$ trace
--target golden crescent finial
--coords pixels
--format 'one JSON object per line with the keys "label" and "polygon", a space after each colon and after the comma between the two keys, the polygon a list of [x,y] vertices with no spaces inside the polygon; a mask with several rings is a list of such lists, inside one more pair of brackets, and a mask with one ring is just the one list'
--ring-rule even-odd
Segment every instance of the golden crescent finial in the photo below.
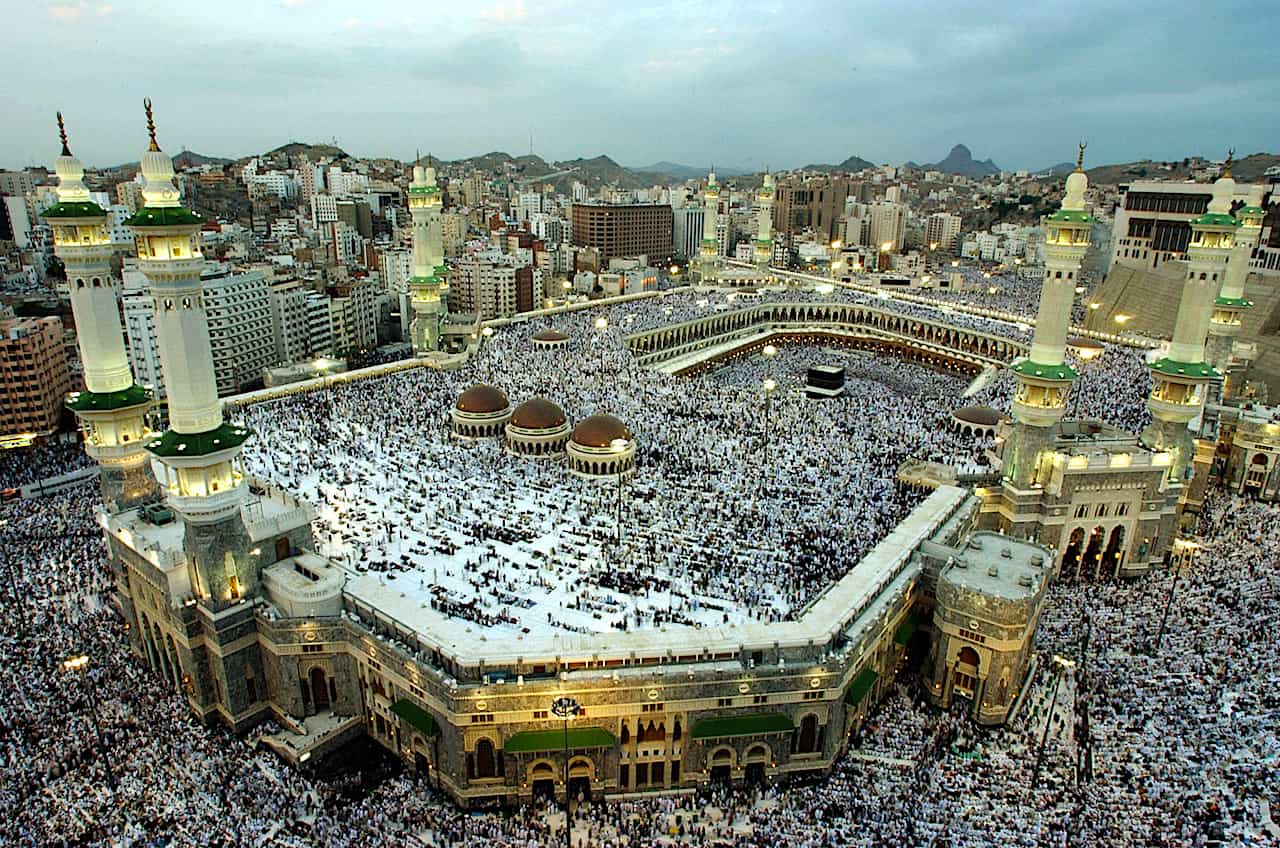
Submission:
{"label": "golden crescent finial", "polygon": [[1234,159],[1234,148],[1230,148],[1228,154],[1228,155],[1223,167],[1222,178],[1231,178],[1231,169]]}
{"label": "golden crescent finial", "polygon": [[72,156],[68,144],[68,140],[65,128],[63,117],[59,110],[56,114],[62,148],[61,156]]}
{"label": "golden crescent finial", "polygon": [[1087,147],[1087,142],[1081,141],[1078,146],[1078,155],[1075,172],[1083,172],[1083,158],[1085,150]]}
{"label": "golden crescent finial", "polygon": [[150,144],[148,148],[149,152],[159,152],[160,148],[157,142],[156,135],[156,129],[153,117],[152,104],[150,98],[144,98],[144,105],[147,121],[147,126]]}

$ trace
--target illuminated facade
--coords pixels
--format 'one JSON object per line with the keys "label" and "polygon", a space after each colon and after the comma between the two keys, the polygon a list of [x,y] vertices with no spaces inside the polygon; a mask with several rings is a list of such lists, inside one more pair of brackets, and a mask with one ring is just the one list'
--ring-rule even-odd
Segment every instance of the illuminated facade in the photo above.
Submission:
{"label": "illuminated facade", "polygon": [[762,185],[757,194],[756,201],[758,218],[757,233],[753,246],[753,260],[759,271],[767,273],[772,262],[773,250],[772,224],[775,186],[773,174],[765,172]]}
{"label": "illuminated facade", "polygon": [[703,233],[698,255],[698,270],[700,278],[705,284],[714,282],[720,269],[721,261],[717,231],[717,222],[719,209],[720,189],[713,168],[709,173],[706,187],[703,193],[704,202]]}

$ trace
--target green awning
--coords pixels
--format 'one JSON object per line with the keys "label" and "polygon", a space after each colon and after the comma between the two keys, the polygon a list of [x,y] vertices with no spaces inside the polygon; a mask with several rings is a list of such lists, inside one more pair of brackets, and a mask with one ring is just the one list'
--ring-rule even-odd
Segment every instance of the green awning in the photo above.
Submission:
{"label": "green awning", "polygon": [[392,705],[391,711],[428,737],[435,737],[439,731],[438,725],[432,715],[412,701],[406,698],[401,698]]}
{"label": "green awning", "polygon": [[919,623],[914,613],[909,613],[899,625],[895,632],[895,642],[900,645],[905,645],[918,628]]}
{"label": "green awning", "polygon": [[788,716],[777,713],[758,714],[704,719],[693,726],[692,737],[696,739],[754,735],[790,732],[796,727]]}
{"label": "green awning", "polygon": [[[566,732],[562,729],[557,730],[529,731],[517,733],[507,739],[504,745],[504,750],[509,753],[526,753],[563,750],[566,746]],[[614,735],[600,727],[570,727],[567,732],[567,747],[571,749],[599,748],[615,746],[616,742]]]}
{"label": "green awning", "polygon": [[864,699],[871,689],[879,675],[876,671],[865,667],[852,682],[845,696],[845,703],[854,708]]}

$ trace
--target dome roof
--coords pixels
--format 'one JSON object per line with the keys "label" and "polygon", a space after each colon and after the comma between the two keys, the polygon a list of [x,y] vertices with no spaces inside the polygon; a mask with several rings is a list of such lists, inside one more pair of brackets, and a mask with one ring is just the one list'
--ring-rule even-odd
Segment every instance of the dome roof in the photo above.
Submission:
{"label": "dome roof", "polygon": [[551,329],[545,329],[536,333],[532,336],[533,340],[544,342],[555,342],[566,341],[568,338],[567,334],[557,330]]}
{"label": "dome roof", "polygon": [[476,414],[484,414],[501,412],[509,408],[509,402],[507,397],[501,389],[488,384],[475,384],[464,391],[457,400],[456,407],[459,411]]}
{"label": "dome roof", "polygon": [[957,420],[965,423],[983,426],[994,426],[1002,420],[1003,416],[997,411],[989,407],[973,405],[964,407],[953,412],[953,417]]}
{"label": "dome roof", "polygon": [[516,408],[510,421],[510,425],[517,428],[532,430],[539,430],[555,428],[565,424],[567,419],[562,409],[552,401],[540,397],[536,397],[526,401]]}
{"label": "dome roof", "polygon": [[572,434],[572,441],[585,447],[605,448],[610,446],[615,439],[632,440],[632,434],[623,422],[614,416],[607,414],[595,414],[578,423]]}

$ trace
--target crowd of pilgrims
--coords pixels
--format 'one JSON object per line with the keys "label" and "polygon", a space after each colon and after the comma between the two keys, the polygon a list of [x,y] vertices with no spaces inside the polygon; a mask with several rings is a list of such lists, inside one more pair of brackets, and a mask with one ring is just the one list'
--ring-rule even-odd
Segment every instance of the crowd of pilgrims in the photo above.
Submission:
{"label": "crowd of pilgrims", "polygon": [[[958,712],[931,708],[906,670],[855,733],[828,778],[752,787],[709,786],[692,794],[613,801],[574,799],[572,817],[575,846],[717,845],[738,848],[859,846],[1280,845],[1270,810],[1280,799],[1280,745],[1275,717],[1280,706],[1280,655],[1270,642],[1280,591],[1280,508],[1210,492],[1195,556],[1136,580],[1052,584],[1035,641],[1035,672],[1017,716],[1004,728],[979,728]],[[293,771],[256,744],[262,725],[242,737],[195,721],[169,679],[153,672],[126,648],[128,634],[110,598],[111,576],[94,514],[97,493],[88,485],[56,496],[0,504],[0,549],[8,589],[0,594],[0,647],[5,657],[0,688],[0,845],[42,846],[473,846],[524,848],[564,844],[563,809],[544,801],[515,810],[467,813],[388,757],[369,753],[336,772]],[[82,670],[66,670],[62,661],[78,654],[89,658]],[[1070,668],[1053,663],[1054,654],[1071,659]]]}
{"label": "crowd of pilgrims", "polygon": [[67,442],[51,442],[0,451],[0,489],[15,489],[82,469],[93,464],[78,439]]}
{"label": "crowd of pilgrims", "polygon": [[[627,629],[672,621],[700,625],[789,619],[862,558],[923,496],[895,485],[895,469],[908,458],[970,460],[982,447],[948,429],[945,421],[969,380],[903,361],[859,352],[782,348],[773,359],[760,356],[731,364],[705,378],[681,378],[639,368],[620,343],[628,315],[602,333],[588,312],[556,323],[572,336],[569,348],[538,349],[529,341],[536,325],[501,328],[461,370],[415,369],[376,379],[337,384],[329,392],[300,394],[246,408],[243,421],[256,433],[245,452],[247,470],[320,506],[322,552],[393,577],[399,590],[418,588],[443,613],[487,624],[571,630]],[[599,411],[618,416],[637,440],[637,472],[621,493],[622,545],[617,545],[618,487],[613,480],[583,480],[570,475],[563,464],[519,458],[505,453],[500,439],[465,440],[451,434],[449,413],[459,396],[472,383],[491,383],[503,389],[513,406],[539,395],[561,404],[571,424]],[[845,365],[850,379],[844,397],[819,403],[804,398],[806,367],[815,361]],[[762,385],[775,378],[778,388],[766,402]]]}

